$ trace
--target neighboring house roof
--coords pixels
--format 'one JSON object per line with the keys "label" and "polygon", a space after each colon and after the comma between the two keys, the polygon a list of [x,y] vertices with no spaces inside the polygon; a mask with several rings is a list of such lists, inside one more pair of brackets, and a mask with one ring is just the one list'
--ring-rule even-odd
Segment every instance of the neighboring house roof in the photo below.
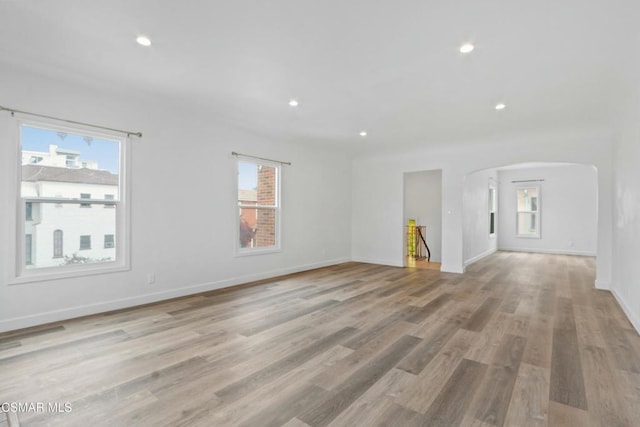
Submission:
{"label": "neighboring house roof", "polygon": [[108,171],[97,170],[84,168],[75,169],[69,168],[34,165],[22,165],[22,180],[31,182],[42,181],[67,182],[72,183],[98,184],[105,185],[118,185],[118,176]]}
{"label": "neighboring house roof", "polygon": [[257,194],[256,190],[244,190],[240,189],[238,193],[239,202],[240,201],[250,201],[254,202],[257,201]]}

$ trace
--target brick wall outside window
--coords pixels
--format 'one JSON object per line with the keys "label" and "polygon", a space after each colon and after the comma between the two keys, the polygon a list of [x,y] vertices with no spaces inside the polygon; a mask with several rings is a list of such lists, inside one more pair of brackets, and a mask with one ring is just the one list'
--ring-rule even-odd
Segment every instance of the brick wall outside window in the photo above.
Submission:
{"label": "brick wall outside window", "polygon": [[[259,209],[258,214],[255,239],[257,247],[272,246],[276,244],[276,210]],[[257,204],[271,206],[275,205],[276,201],[276,168],[265,166],[259,167],[257,183]]]}

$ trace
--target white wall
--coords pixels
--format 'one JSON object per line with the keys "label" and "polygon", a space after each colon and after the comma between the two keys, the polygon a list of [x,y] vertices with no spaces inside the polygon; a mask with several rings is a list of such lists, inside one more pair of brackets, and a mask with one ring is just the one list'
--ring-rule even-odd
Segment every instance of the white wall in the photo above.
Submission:
{"label": "white wall", "polygon": [[[215,122],[215,117],[199,112],[196,107],[128,89],[110,88],[94,89],[79,82],[69,83],[47,80],[20,70],[5,69],[0,70],[0,91],[3,105],[19,109],[112,127],[143,131],[144,138],[132,140],[132,269],[126,272],[16,285],[9,285],[15,249],[12,243],[15,239],[15,173],[18,156],[15,141],[7,140],[9,115],[0,112],[0,286],[0,331],[178,296],[276,275],[349,260],[351,227],[350,158],[334,149],[309,148],[302,145],[281,143]],[[283,170],[282,252],[267,255],[234,257],[236,196],[234,185],[234,159],[230,154],[231,150],[293,162]],[[146,276],[152,271],[156,276],[156,284],[147,284]]]}
{"label": "white wall", "polygon": [[[497,173],[495,169],[488,169],[470,174],[465,177],[463,199],[463,233],[464,265],[467,266],[495,252],[497,247],[497,242],[496,235],[489,236],[489,184],[494,184],[499,197],[499,190],[497,187]],[[496,220],[499,225],[499,215],[498,214]]]}
{"label": "white wall", "polygon": [[613,136],[608,132],[583,130],[523,134],[437,147],[417,149],[399,154],[384,152],[356,157],[353,162],[352,181],[353,202],[352,207],[352,255],[354,260],[401,266],[403,253],[402,229],[403,225],[402,201],[403,195],[403,173],[408,172],[435,169],[442,169],[443,234],[442,239],[442,270],[449,272],[462,272],[464,267],[463,246],[463,225],[462,220],[464,177],[474,171],[527,162],[563,162],[593,164],[598,168],[598,223],[597,276],[596,285],[601,288],[609,288],[611,280],[612,208],[612,146]]}
{"label": "white wall", "polygon": [[[96,259],[115,259],[116,248],[104,248],[104,235],[116,235],[116,209],[105,205],[94,204],[86,208],[73,204],[33,203],[33,221],[25,222],[25,234],[31,234],[33,241],[33,267],[38,268],[57,266],[64,264],[64,258],[53,258],[54,231],[60,229],[63,233],[63,256],[68,257],[75,255]],[[77,198],[82,193],[87,192],[95,199],[105,199],[105,195],[109,194],[117,197],[118,187],[114,185],[84,184],[64,182],[46,181],[48,182],[23,182],[21,192],[24,196],[62,197]],[[91,249],[80,250],[80,235],[91,235]]]}
{"label": "white wall", "polygon": [[612,291],[636,329],[640,334],[640,264],[639,260],[640,252],[640,93],[634,93],[635,97],[627,112],[622,119],[615,149],[615,210],[613,258],[614,262],[614,273]]}
{"label": "white wall", "polygon": [[404,175],[404,198],[405,202],[404,221],[405,225],[409,219],[415,219],[417,225],[422,225],[426,226],[426,234],[425,239],[429,247],[431,254],[431,261],[436,262],[441,262],[442,214],[442,171],[438,170],[408,173]]}
{"label": "white wall", "polygon": [[[597,248],[597,228],[598,178],[596,168],[588,165],[555,165],[553,166],[499,171],[500,194],[499,199],[499,211],[500,217],[498,246],[499,250],[509,250],[594,256]],[[540,212],[538,222],[541,231],[540,238],[524,238],[516,236],[516,190],[520,184],[511,181],[544,180],[530,183],[540,188],[539,205]]]}

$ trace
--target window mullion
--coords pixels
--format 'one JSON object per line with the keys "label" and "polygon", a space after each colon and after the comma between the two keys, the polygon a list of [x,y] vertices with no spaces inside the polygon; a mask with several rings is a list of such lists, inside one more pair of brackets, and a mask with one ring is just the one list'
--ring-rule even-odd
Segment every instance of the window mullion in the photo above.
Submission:
{"label": "window mullion", "polygon": [[260,205],[254,205],[240,204],[237,206],[241,208],[252,209],[267,209],[274,210],[278,209],[278,206]]}
{"label": "window mullion", "polygon": [[69,198],[47,197],[22,197],[22,200],[27,203],[29,202],[34,203],[46,203],[69,204],[109,204],[107,205],[117,204],[121,201],[117,200],[99,199],[84,198]]}

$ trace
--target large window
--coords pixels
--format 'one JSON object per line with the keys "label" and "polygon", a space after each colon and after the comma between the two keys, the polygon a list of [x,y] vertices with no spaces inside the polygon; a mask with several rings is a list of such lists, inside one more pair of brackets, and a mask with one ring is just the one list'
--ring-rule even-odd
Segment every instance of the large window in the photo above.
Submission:
{"label": "large window", "polygon": [[237,163],[237,169],[238,225],[237,231],[238,253],[242,254],[266,252],[279,249],[280,245],[280,165],[276,164],[239,159]]}
{"label": "large window", "polygon": [[[96,133],[84,128],[72,128],[52,122],[17,121],[21,165],[18,169],[18,194],[21,207],[17,227],[17,254],[22,254],[17,261],[16,282],[29,281],[113,271],[128,268],[128,252],[122,242],[127,242],[128,219],[126,203],[126,163],[127,139],[117,134]],[[104,245],[91,244],[91,235],[105,236]],[[77,209],[108,206],[112,209]],[[63,236],[67,243],[63,245]]]}
{"label": "large window", "polygon": [[517,237],[525,237],[540,238],[540,188],[536,186],[534,187],[523,187],[517,188]]}

